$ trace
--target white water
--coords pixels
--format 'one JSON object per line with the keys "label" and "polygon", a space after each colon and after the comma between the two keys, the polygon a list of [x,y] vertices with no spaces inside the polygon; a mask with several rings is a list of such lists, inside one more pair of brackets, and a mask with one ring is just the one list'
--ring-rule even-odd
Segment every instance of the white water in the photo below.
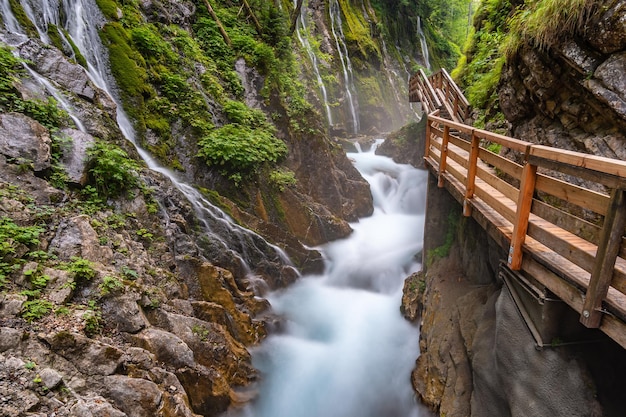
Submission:
{"label": "white water", "polygon": [[428,70],[431,70],[431,65],[430,63],[428,47],[422,25],[421,19],[418,15],[416,24],[417,28],[417,35],[419,40],[423,58],[424,60],[424,64]]}
{"label": "white water", "polygon": [[[315,77],[323,99],[323,104],[325,108],[327,119],[329,126],[333,126],[333,120],[328,98],[326,87],[321,76],[319,68],[318,59],[313,50],[308,38],[308,26],[306,12],[307,1],[305,0],[300,11],[300,15],[297,20],[295,32],[300,43],[307,53],[312,64]],[[294,0],[294,6],[295,8],[298,0]]]}
{"label": "white water", "polygon": [[345,41],[343,30],[341,15],[341,10],[337,0],[331,0],[329,4],[329,11],[331,23],[331,29],[342,65],[346,96],[348,103],[353,124],[353,133],[358,134],[360,127],[356,98],[356,94],[353,95],[354,87],[352,66]]}
{"label": "white water", "polygon": [[[117,104],[117,123],[122,133],[136,148],[139,154],[149,168],[166,176],[185,196],[195,209],[199,220],[206,234],[225,249],[238,261],[238,266],[251,278],[255,278],[250,264],[266,258],[267,248],[272,248],[275,255],[269,261],[290,266],[290,261],[280,248],[270,244],[257,234],[237,225],[221,210],[202,197],[196,189],[180,180],[174,173],[163,167],[146,151],[137,144],[134,129],[120,102],[116,89],[108,70],[108,57],[98,35],[98,30],[105,20],[94,0],[62,0],[62,4],[55,0],[20,0],[29,18],[36,26],[42,42],[49,43],[47,32],[48,25],[53,24],[66,30],[81,53],[88,62],[88,74],[93,83],[106,92]],[[80,130],[84,130],[82,123],[77,118],[68,103],[49,81],[29,69],[31,73],[59,102],[71,114]],[[19,26],[5,24],[5,28],[10,32],[24,34]],[[3,11],[3,17],[8,16],[15,19],[10,8]],[[65,16],[63,22],[60,16]]]}
{"label": "white water", "polygon": [[321,276],[306,276],[286,290],[271,294],[269,298],[275,311],[286,319],[284,332],[269,337],[253,354],[253,364],[263,372],[258,399],[249,407],[231,414],[249,417],[403,417],[431,416],[429,412],[415,402],[411,388],[410,374],[418,354],[418,329],[402,318],[399,309],[404,277],[420,268],[414,257],[422,249],[426,173],[405,165],[398,165],[388,158],[375,155],[372,151],[348,154],[371,187],[375,206],[374,214],[353,224],[354,232],[349,238],[329,243],[320,248],[326,259],[325,273]]}

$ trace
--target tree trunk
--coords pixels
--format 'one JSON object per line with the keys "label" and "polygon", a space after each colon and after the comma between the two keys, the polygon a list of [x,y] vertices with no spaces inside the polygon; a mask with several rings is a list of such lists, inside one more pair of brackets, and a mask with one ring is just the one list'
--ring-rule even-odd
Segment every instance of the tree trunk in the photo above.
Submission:
{"label": "tree trunk", "polygon": [[256,17],[247,0],[243,0],[243,3],[249,15],[252,19],[255,26],[258,34],[261,35],[262,33],[262,29],[260,24]]}
{"label": "tree trunk", "polygon": [[293,14],[290,29],[290,35],[293,35],[294,32],[296,27],[297,21],[300,15],[303,2],[303,0],[298,0],[296,7]]}
{"label": "tree trunk", "polygon": [[221,34],[224,40],[228,46],[231,46],[231,41],[220,20],[216,14],[208,1],[209,0],[204,0],[204,2],[210,14],[216,23]]}

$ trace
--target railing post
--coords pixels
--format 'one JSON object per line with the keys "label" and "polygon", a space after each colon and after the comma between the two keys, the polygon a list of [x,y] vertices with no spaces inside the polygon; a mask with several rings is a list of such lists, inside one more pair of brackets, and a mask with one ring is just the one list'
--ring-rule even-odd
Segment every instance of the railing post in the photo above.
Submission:
{"label": "railing post", "polygon": [[596,260],[592,271],[588,289],[587,289],[580,321],[584,325],[589,328],[599,328],[602,317],[601,309],[603,300],[606,296],[613,277],[613,273],[617,256],[619,252],[626,222],[626,190],[616,189],[612,193],[611,200],[601,233],[596,255]]}
{"label": "railing post", "polygon": [[424,114],[427,118],[426,125],[425,140],[425,144],[424,157],[425,159],[429,157],[430,155],[430,151],[431,131],[431,121],[428,114]]}
{"label": "railing post", "polygon": [[444,182],[443,173],[445,172],[447,163],[446,159],[447,159],[448,144],[449,138],[449,131],[450,129],[448,125],[444,125],[444,134],[442,139],[441,156],[439,165],[438,182],[438,187],[441,188],[444,186]]}
{"label": "railing post", "polygon": [[519,194],[518,198],[516,215],[511,243],[509,250],[508,265],[511,270],[517,270],[521,269],[522,257],[522,248],[526,235],[534,191],[535,187],[537,166],[527,162],[523,168]]}
{"label": "railing post", "polygon": [[477,171],[477,165],[480,143],[480,139],[475,134],[475,130],[472,128],[471,135],[471,148],[469,158],[469,163],[467,177],[466,191],[463,206],[463,215],[467,217],[471,215],[472,209],[470,202],[474,195],[475,189],[475,179]]}

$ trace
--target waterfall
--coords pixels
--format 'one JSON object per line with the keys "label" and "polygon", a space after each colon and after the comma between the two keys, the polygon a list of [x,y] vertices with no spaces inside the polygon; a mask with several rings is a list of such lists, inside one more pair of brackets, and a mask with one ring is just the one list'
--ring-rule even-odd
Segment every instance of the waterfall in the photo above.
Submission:
{"label": "waterfall", "polygon": [[[211,241],[219,245],[239,262],[235,265],[227,266],[241,268],[251,279],[255,278],[252,265],[258,264],[260,260],[267,259],[268,253],[274,253],[270,262],[274,262],[294,270],[288,258],[280,248],[269,243],[255,233],[237,225],[221,210],[202,197],[200,193],[191,186],[178,179],[174,173],[158,164],[154,158],[137,144],[134,129],[120,102],[114,82],[108,71],[108,56],[99,38],[98,30],[104,24],[105,20],[94,0],[62,0],[61,4],[55,0],[19,0],[30,19],[36,26],[42,42],[50,43],[47,34],[48,27],[52,24],[65,29],[80,52],[88,62],[88,73],[93,83],[107,93],[117,105],[117,122],[122,133],[136,148],[139,154],[149,168],[166,176],[176,188],[182,192],[194,208],[200,222]],[[10,8],[2,9],[6,29],[11,32],[23,35],[21,27],[7,23],[15,19]],[[30,72],[51,94],[55,95],[53,86],[36,73]],[[59,95],[58,99],[63,107],[63,98]]]}
{"label": "waterfall", "polygon": [[352,66],[345,41],[343,30],[341,15],[341,10],[337,0],[331,0],[329,4],[329,11],[331,23],[331,29],[342,65],[346,96],[352,118],[353,126],[353,133],[358,134],[360,127],[355,94],[353,96],[354,87]]}
{"label": "waterfall", "polygon": [[79,117],[77,115],[73,107],[69,102],[55,86],[51,82],[29,67],[25,63],[24,66],[31,76],[55,99],[68,114],[75,124],[78,129],[83,132],[87,131]]}
{"label": "waterfall", "polygon": [[426,40],[425,33],[424,35],[421,19],[418,15],[416,24],[417,28],[417,34],[420,44],[422,55],[424,62],[424,64],[429,71],[431,70],[431,66],[429,56],[428,46]]}
{"label": "waterfall", "polygon": [[406,276],[420,268],[414,257],[422,248],[426,182],[427,173],[406,165],[400,165],[369,150],[348,155],[362,175],[370,184],[375,206],[374,214],[352,225],[354,232],[348,238],[332,242],[319,248],[324,255],[326,267],[322,276],[306,276],[285,290],[270,294],[269,298],[274,310],[286,320],[283,333],[272,335],[253,351],[253,363],[262,373],[258,400],[241,410],[232,411],[228,416],[249,417],[424,417],[433,415],[415,401],[410,382],[410,376],[418,351],[419,330],[401,317],[399,310],[403,281]]}
{"label": "waterfall", "polygon": [[[307,1],[305,0],[300,11],[300,15],[297,20],[295,32],[300,43],[305,50],[312,64],[315,77],[319,88],[322,95],[323,103],[326,113],[326,115],[329,125],[332,126],[333,122],[331,110],[328,101],[328,97],[326,87],[321,76],[318,63],[318,59],[313,50],[308,38],[308,31],[306,9]],[[296,7],[297,0],[294,0],[294,7]]]}

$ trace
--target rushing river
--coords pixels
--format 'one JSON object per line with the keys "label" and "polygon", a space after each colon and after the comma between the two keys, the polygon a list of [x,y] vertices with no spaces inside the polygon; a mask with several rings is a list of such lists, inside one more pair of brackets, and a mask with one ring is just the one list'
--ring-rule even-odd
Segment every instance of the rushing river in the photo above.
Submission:
{"label": "rushing river", "polygon": [[269,337],[253,354],[254,365],[263,373],[258,400],[240,414],[249,417],[411,417],[432,415],[416,402],[410,383],[410,374],[418,354],[418,329],[403,318],[399,311],[403,281],[406,276],[420,268],[416,255],[422,250],[426,185],[426,172],[395,163],[389,158],[376,155],[371,151],[348,154],[365,179],[370,183],[375,205],[374,214],[352,225],[354,231],[348,238],[330,243],[319,248],[326,260],[325,274],[318,276],[306,276],[293,286],[268,296],[275,311],[286,320],[284,331]]}

